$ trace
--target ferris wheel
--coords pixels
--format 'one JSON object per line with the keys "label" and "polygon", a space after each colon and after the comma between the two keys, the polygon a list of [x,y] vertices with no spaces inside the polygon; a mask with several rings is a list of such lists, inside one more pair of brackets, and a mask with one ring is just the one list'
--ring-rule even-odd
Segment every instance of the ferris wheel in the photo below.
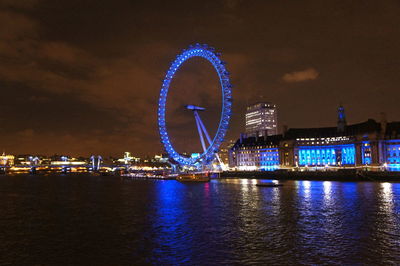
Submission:
{"label": "ferris wheel", "polygon": [[[215,158],[219,159],[218,154],[219,148],[225,137],[228,127],[231,115],[232,99],[232,86],[230,82],[229,73],[225,68],[226,63],[220,59],[221,54],[216,52],[213,48],[205,44],[196,44],[190,46],[182,51],[171,64],[163,81],[159,97],[158,116],[158,124],[161,141],[169,157],[173,164],[181,166],[196,167],[200,165],[210,165]],[[200,117],[199,112],[205,110],[205,108],[187,104],[186,109],[193,111],[195,118],[203,151],[199,156],[193,157],[188,157],[178,153],[172,145],[167,131],[166,118],[166,105],[168,92],[172,79],[179,68],[184,62],[193,57],[201,57],[207,60],[212,64],[218,75],[222,92],[222,108],[218,128],[214,138],[210,138],[205,126]]]}

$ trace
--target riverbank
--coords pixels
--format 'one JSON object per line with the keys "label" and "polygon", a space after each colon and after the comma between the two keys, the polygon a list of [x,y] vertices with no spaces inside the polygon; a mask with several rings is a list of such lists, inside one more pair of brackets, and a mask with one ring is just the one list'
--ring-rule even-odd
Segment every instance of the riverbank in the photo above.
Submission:
{"label": "riverbank", "polygon": [[[264,179],[287,180],[293,180],[338,181],[360,182],[364,181],[383,182],[400,182],[400,172],[375,172],[369,171],[357,172],[346,169],[342,171],[328,171],[324,172],[320,171],[243,171],[228,171],[220,173],[212,177],[212,179],[226,178],[231,179],[237,178],[252,179]],[[45,173],[39,172],[34,174],[27,172],[21,172],[19,173],[9,173],[0,175],[1,176],[24,176],[22,175],[36,176],[99,176],[120,177],[130,179],[151,180],[149,179],[162,180],[176,180],[175,176],[171,177],[169,176],[141,174],[101,173],[97,172],[83,173],[76,172],[62,173]]]}
{"label": "riverbank", "polygon": [[302,171],[255,171],[227,171],[220,174],[220,178],[249,178],[262,179],[267,178],[279,180],[305,180],[328,181],[365,181],[388,182],[400,182],[400,172],[382,172],[366,171],[358,172],[353,169],[344,169],[337,171]]}

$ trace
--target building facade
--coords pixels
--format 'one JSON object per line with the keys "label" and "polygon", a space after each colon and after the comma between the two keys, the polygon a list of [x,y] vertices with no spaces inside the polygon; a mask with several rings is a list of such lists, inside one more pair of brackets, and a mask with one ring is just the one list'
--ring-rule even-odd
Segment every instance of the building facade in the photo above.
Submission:
{"label": "building facade", "polygon": [[7,155],[3,152],[2,156],[1,154],[0,157],[0,166],[13,166],[14,164],[14,156],[12,155]]}
{"label": "building facade", "polygon": [[400,122],[387,123],[385,119],[378,123],[372,119],[362,123],[350,125],[346,125],[343,107],[339,107],[339,118],[337,127],[313,128],[293,128],[286,131],[281,135],[258,137],[259,136],[241,137],[230,150],[230,167],[239,170],[263,170],[312,168],[316,169],[359,168],[364,168],[380,170],[400,171]]}
{"label": "building facade", "polygon": [[277,119],[277,108],[275,104],[269,103],[258,103],[247,107],[245,118],[245,126],[246,132],[245,130],[247,136],[269,136],[278,134]]}
{"label": "building facade", "polygon": [[221,160],[224,164],[224,165],[228,166],[229,164],[229,152],[231,148],[235,145],[235,141],[234,140],[230,140],[222,143],[219,151],[218,154]]}
{"label": "building facade", "polygon": [[275,136],[253,137],[241,137],[230,150],[229,157],[229,164],[230,168],[235,168],[239,170],[261,170],[270,171],[278,169],[280,164],[279,155],[279,142],[281,138],[281,135],[273,135]]}

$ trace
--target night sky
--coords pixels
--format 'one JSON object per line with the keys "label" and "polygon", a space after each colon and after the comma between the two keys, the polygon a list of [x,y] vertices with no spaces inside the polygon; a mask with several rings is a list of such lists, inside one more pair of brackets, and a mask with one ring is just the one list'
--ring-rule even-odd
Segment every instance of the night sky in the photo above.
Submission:
{"label": "night sky", "polygon": [[[398,101],[400,97],[400,1],[250,1],[221,0],[207,1],[83,1],[0,0],[0,87],[1,91],[0,118],[0,148],[8,153],[62,154],[79,155],[99,154],[117,156],[128,150],[139,156],[162,152],[157,125],[157,101],[163,77],[173,59],[183,49],[196,42],[209,44],[221,52],[232,78],[234,107],[228,139],[235,139],[244,128],[244,113],[246,104],[261,100],[277,103],[279,109],[278,118],[280,127],[285,124],[291,127],[308,127],[331,126],[336,124],[336,110],[340,102],[345,106],[348,123],[362,122],[369,118],[379,119],[380,112],[386,112],[389,121],[400,120]],[[170,87],[167,121],[172,141],[180,152],[193,152],[201,149],[193,116],[182,108],[185,103],[205,106],[208,110],[201,114],[211,132],[215,132],[219,116],[221,94],[216,74],[210,64],[203,59],[192,59],[183,65]]]}

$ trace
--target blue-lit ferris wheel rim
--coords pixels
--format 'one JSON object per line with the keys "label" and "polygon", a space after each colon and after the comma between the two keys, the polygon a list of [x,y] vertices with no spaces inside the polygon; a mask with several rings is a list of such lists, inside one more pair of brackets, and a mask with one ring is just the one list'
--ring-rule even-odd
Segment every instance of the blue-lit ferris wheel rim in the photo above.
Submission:
{"label": "blue-lit ferris wheel rim", "polygon": [[[231,115],[231,107],[232,103],[231,92],[231,85],[228,72],[225,67],[225,63],[220,58],[220,54],[215,52],[213,48],[206,45],[195,44],[186,49],[180,54],[176,58],[172,63],[163,81],[160,93],[158,112],[158,123],[160,136],[166,152],[168,153],[169,157],[182,166],[186,165],[187,166],[194,165],[199,162],[207,163],[212,161],[225,137]],[[187,60],[195,56],[201,57],[209,61],[214,67],[218,75],[220,81],[222,92],[222,108],[221,117],[217,131],[211,143],[206,150],[197,158],[190,158],[183,156],[176,152],[171,143],[166,128],[166,102],[170,84],[175,74],[181,65]]]}

